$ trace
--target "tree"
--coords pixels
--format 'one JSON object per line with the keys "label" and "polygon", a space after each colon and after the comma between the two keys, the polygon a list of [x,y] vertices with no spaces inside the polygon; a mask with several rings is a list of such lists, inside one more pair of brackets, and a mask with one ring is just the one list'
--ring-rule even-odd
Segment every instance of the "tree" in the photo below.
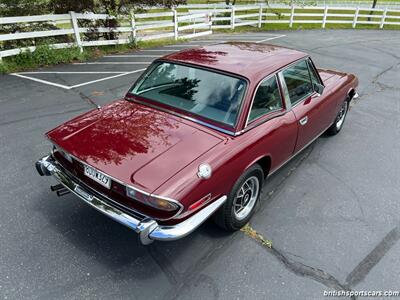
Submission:
{"label": "tree", "polygon": [[[47,4],[48,0],[38,0],[34,1],[28,0],[1,0],[0,9],[0,17],[36,15],[40,15],[52,12],[48,9]],[[0,34],[6,34],[20,32],[24,32],[46,30],[56,29],[54,25],[47,22],[38,22],[36,23],[29,23],[27,24],[21,23],[0,25]],[[36,38],[37,39],[3,41],[5,42],[0,43],[0,50],[10,49],[35,45],[43,39],[41,38]],[[54,41],[60,40],[56,37],[51,39]]]}
{"label": "tree", "polygon": [[[56,13],[68,13],[69,11],[82,12],[104,13],[113,16],[130,13],[131,10],[135,10],[142,9],[149,6],[171,7],[186,3],[186,0],[110,0],[76,0],[72,1],[58,0],[50,0],[48,7]],[[84,35],[90,39],[97,38],[102,36],[107,39],[116,39],[118,34],[117,32],[103,33],[101,34],[96,31],[96,27],[104,27],[113,28],[118,27],[118,18],[109,18],[105,20],[98,20],[92,24],[91,21],[83,20],[79,20],[80,25],[83,27],[89,27],[93,29],[90,32]]]}
{"label": "tree", "polygon": [[229,0],[225,0],[226,5],[235,5],[236,1],[237,0],[232,0],[232,2]]}
{"label": "tree", "polygon": [[81,12],[88,11],[95,13],[100,13],[117,14],[128,13],[132,9],[138,9],[151,6],[170,7],[176,6],[180,4],[185,4],[187,0],[100,0],[76,0],[72,1],[58,0],[50,0],[49,8],[56,13],[66,13],[69,11]]}

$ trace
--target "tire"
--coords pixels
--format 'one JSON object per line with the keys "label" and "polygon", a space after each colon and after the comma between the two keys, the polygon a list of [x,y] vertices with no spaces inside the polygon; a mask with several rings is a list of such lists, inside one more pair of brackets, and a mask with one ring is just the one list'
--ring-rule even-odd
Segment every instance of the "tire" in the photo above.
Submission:
{"label": "tire", "polygon": [[[238,230],[248,223],[254,212],[259,199],[264,177],[262,169],[260,165],[256,164],[246,170],[239,178],[234,185],[224,205],[214,214],[213,219],[218,226],[228,231],[236,231]],[[243,210],[240,209],[240,204],[243,204]]]}
{"label": "tire", "polygon": [[342,103],[342,105],[337,115],[333,124],[328,128],[326,132],[327,134],[332,136],[338,134],[342,128],[349,108],[349,102],[350,101],[346,100]]}

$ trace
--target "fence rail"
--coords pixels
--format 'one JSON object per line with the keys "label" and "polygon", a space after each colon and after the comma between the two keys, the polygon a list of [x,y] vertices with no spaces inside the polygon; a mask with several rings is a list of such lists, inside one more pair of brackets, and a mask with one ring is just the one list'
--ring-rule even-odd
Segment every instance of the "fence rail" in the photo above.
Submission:
{"label": "fence rail", "polygon": [[[123,26],[115,27],[85,27],[79,25],[81,20],[91,21],[112,19],[116,17],[103,14],[94,14],[69,12],[68,14],[13,17],[6,17],[0,18],[0,25],[9,25],[21,23],[27,24],[40,23],[53,24],[54,29],[48,30],[8,33],[4,34],[0,34],[0,47],[2,42],[20,40],[28,40],[32,39],[32,46],[20,48],[10,49],[0,51],[0,60],[4,57],[16,55],[24,51],[34,51],[36,48],[34,44],[36,38],[65,36],[68,41],[64,43],[57,43],[49,46],[57,49],[75,46],[82,50],[82,47],[125,44],[135,41],[143,41],[161,39],[165,38],[186,39],[207,35],[212,33],[211,24],[211,16],[208,12],[184,13],[179,13],[174,9],[167,12],[152,12],[144,14],[135,14],[117,17]],[[101,39],[91,40],[81,35],[92,33],[118,33],[119,37],[116,39]],[[57,26],[68,24],[70,28],[58,28]]]}
{"label": "fence rail", "polygon": [[[213,29],[223,28],[232,29],[241,26],[251,26],[260,27],[264,24],[287,24],[290,28],[295,24],[320,24],[321,28],[325,28],[327,24],[347,24],[355,28],[361,24],[371,24],[383,29],[385,25],[400,26],[400,9],[355,7],[319,6],[274,6],[270,7],[264,4],[254,5],[238,5],[234,6],[197,4],[183,6],[162,12],[149,9],[148,13],[133,14],[117,17],[121,25],[115,28],[105,27],[94,27],[95,33],[119,33],[119,37],[115,39],[103,39],[89,40],[85,34],[92,32],[93,28],[79,26],[81,20],[92,21],[116,18],[105,14],[92,14],[71,12],[67,14],[15,17],[6,17],[0,18],[0,25],[7,25],[21,23],[31,23],[46,22],[54,25],[54,29],[49,30],[0,34],[0,45],[7,41],[33,39],[44,37],[50,37],[67,36],[69,41],[50,45],[55,48],[64,48],[74,46],[81,48],[91,46],[124,44],[134,41],[141,41],[165,38],[186,39],[211,34]],[[27,50],[35,51],[34,39],[31,46],[0,51],[0,58],[15,55]],[[69,28],[59,27],[69,23]]]}

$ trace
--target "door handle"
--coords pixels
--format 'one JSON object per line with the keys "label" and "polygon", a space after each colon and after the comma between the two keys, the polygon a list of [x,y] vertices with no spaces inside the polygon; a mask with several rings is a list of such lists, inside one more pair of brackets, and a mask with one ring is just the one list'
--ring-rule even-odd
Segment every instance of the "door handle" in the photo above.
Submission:
{"label": "door handle", "polygon": [[303,125],[307,124],[308,120],[308,117],[306,116],[299,120],[300,125],[305,126]]}

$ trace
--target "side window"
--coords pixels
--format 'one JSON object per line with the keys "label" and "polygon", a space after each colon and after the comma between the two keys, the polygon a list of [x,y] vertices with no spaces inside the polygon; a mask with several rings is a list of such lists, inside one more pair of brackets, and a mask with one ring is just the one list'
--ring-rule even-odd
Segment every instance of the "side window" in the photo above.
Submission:
{"label": "side window", "polygon": [[302,61],[286,69],[282,73],[289,93],[289,97],[292,105],[294,105],[305,97],[313,92],[313,90],[309,73],[307,64],[305,60]]}
{"label": "side window", "polygon": [[310,60],[309,58],[307,61],[309,67],[312,83],[315,84],[315,83],[320,84],[320,81],[318,75],[317,76],[316,71],[311,61]]}
{"label": "side window", "polygon": [[276,78],[276,76],[264,80],[259,86],[255,95],[252,106],[250,112],[249,118],[249,122],[259,117],[268,113],[282,108],[282,103],[280,94]]}

